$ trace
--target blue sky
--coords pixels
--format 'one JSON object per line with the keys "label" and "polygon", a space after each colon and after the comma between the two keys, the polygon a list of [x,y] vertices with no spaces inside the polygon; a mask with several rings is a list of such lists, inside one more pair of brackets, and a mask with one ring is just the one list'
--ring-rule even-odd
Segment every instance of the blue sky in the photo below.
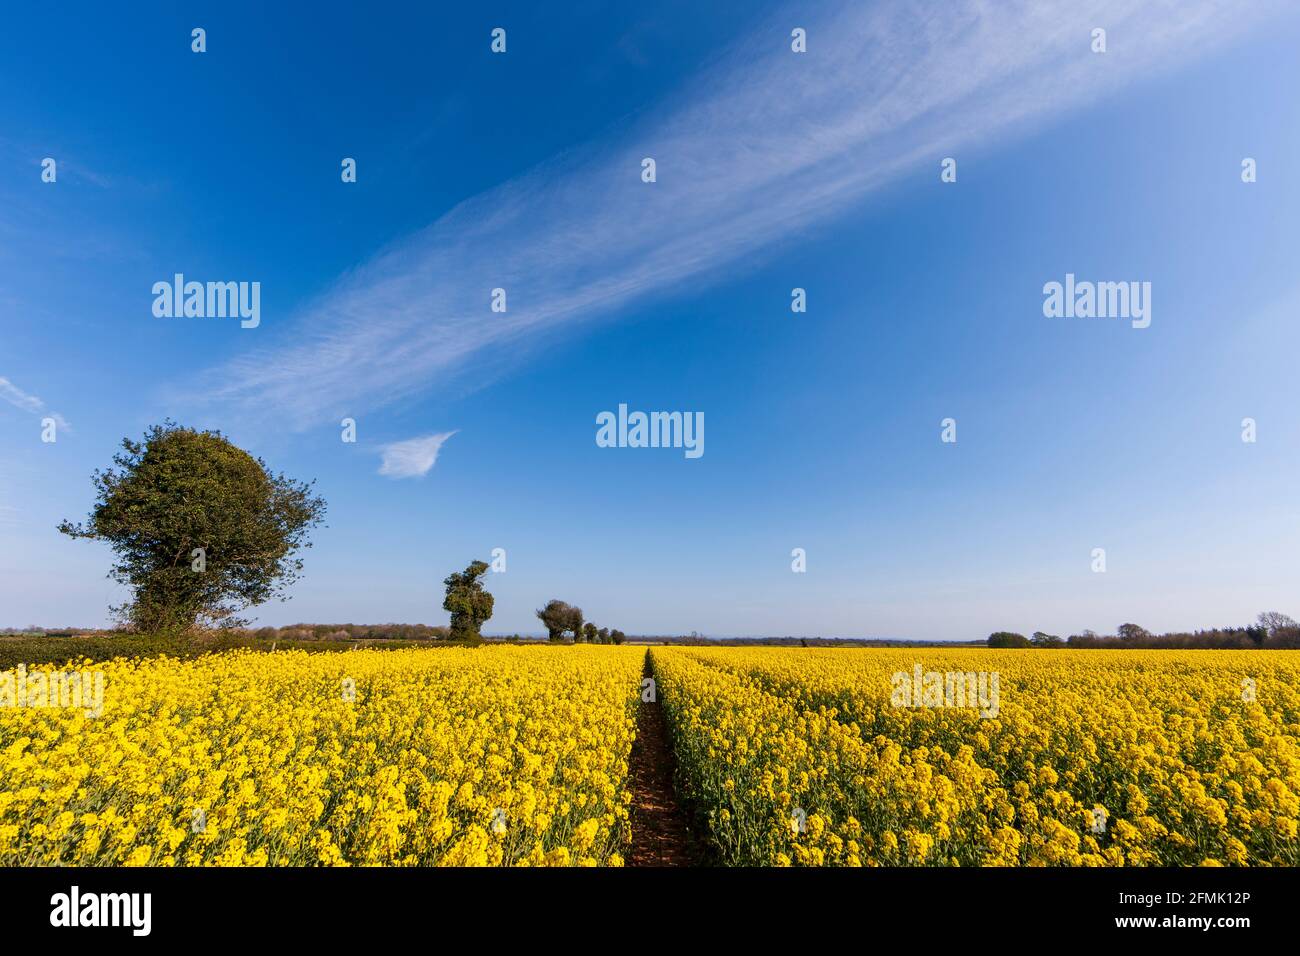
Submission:
{"label": "blue sky", "polygon": [[[443,621],[441,578],[499,546],[508,554],[488,632],[537,631],[533,610],[553,596],[581,605],[592,620],[634,633],[791,634],[971,639],[996,630],[1109,631],[1125,620],[1160,630],[1243,623],[1268,608],[1300,615],[1295,542],[1300,531],[1297,226],[1300,159],[1300,17],[1281,4],[1181,3],[952,3],[933,4],[574,4],[562,14],[519,2],[459,11],[326,5],[306,14],[248,4],[144,5],[128,19],[93,5],[11,11],[0,61],[0,625],[101,625],[122,596],[106,578],[108,550],[56,534],[54,524],[90,509],[92,469],[106,465],[120,441],[167,417],[220,430],[280,471],[315,480],[331,509],[291,601],[257,609],[262,623]],[[261,323],[153,316],[151,286],[179,271],[189,279],[261,282]],[[1078,278],[1152,283],[1152,323],[1043,316],[1043,283]],[[595,415],[618,408],[703,412],[706,451],[596,447]],[[380,473],[388,445],[449,433],[428,473],[402,478]],[[54,444],[40,441],[46,415],[65,421]],[[341,158],[357,159],[357,183],[340,181]],[[792,28],[807,29],[807,54],[790,51]],[[790,312],[793,287],[807,289],[808,312]],[[957,158],[957,182],[940,182],[942,158]],[[489,310],[492,288],[507,289],[507,313]],[[193,27],[207,29],[207,53],[190,52]],[[507,53],[490,52],[493,27],[507,29]],[[357,420],[356,444],[339,440],[343,416]],[[957,419],[957,443],[939,441],[943,418]],[[58,182],[41,182],[42,158],[57,159]],[[807,573],[791,573],[791,549],[806,549]],[[1258,182],[1241,182],[1242,158],[1257,160]],[[1093,27],[1107,29],[1107,52],[1091,51]],[[1258,421],[1256,443],[1241,441],[1242,418]],[[644,156],[656,158],[657,182],[641,182]],[[1091,571],[1096,547],[1106,548],[1106,574]]]}

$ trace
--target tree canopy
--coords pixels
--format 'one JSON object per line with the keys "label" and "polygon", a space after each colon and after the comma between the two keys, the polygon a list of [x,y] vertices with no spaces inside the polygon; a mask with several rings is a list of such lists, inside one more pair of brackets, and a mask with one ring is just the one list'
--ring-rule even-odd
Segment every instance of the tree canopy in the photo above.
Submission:
{"label": "tree canopy", "polygon": [[307,533],[324,519],[325,500],[312,494],[312,485],[272,474],[263,462],[233,444],[219,432],[194,430],[169,421],[149,429],[140,442],[125,438],[111,468],[93,473],[97,501],[84,525],[63,521],[57,529],[71,537],[105,541],[118,555],[108,576],[134,590],[130,602],[112,609],[121,622],[141,632],[185,630],[201,624],[236,626],[248,623],[235,616],[239,611],[283,596],[302,570],[300,550],[311,546]]}
{"label": "tree canopy", "polygon": [[1028,638],[1019,633],[1011,632],[995,632],[988,637],[988,647],[998,647],[1002,648],[1019,647],[1030,647],[1031,643]]}
{"label": "tree canopy", "polygon": [[576,627],[580,629],[582,624],[582,610],[557,599],[551,599],[544,608],[537,610],[536,614],[548,631],[548,639],[552,641],[561,641],[565,633]]}
{"label": "tree canopy", "polygon": [[494,597],[483,587],[482,576],[489,570],[489,564],[475,559],[463,572],[454,572],[445,579],[446,593],[443,608],[450,612],[450,639],[477,643],[481,639],[480,628],[492,615],[494,607]]}

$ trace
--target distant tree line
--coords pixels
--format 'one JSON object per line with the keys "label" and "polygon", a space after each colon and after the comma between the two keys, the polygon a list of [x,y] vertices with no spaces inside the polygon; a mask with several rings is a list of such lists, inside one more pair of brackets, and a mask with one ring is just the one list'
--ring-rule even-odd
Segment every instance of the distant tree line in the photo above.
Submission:
{"label": "distant tree line", "polygon": [[262,640],[425,640],[447,640],[450,636],[450,628],[442,625],[433,626],[421,624],[312,624],[300,623],[281,627],[262,627],[251,631],[253,636]]}
{"label": "distant tree line", "polygon": [[582,609],[557,599],[551,599],[544,608],[536,610],[536,615],[546,628],[549,642],[563,642],[569,635],[574,643],[623,644],[627,637],[621,630],[598,627],[592,622],[585,621]]}
{"label": "distant tree line", "polygon": [[1089,629],[1066,638],[1037,631],[1030,638],[1015,632],[1001,631],[991,634],[987,641],[989,647],[1006,648],[1028,647],[1047,648],[1176,649],[1300,649],[1300,623],[1280,612],[1263,612],[1255,623],[1247,626],[1218,628],[1188,632],[1176,632],[1157,635],[1136,624],[1126,623],[1119,626],[1114,635],[1099,635]]}

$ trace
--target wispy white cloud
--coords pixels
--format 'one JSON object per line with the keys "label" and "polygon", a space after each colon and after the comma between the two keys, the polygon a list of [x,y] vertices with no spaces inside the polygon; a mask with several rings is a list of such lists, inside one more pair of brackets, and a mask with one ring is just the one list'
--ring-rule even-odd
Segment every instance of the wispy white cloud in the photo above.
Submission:
{"label": "wispy white cloud", "polygon": [[382,461],[378,474],[396,478],[423,477],[434,467],[443,443],[457,432],[451,431],[387,444],[381,447]]}
{"label": "wispy white cloud", "polygon": [[[676,98],[588,145],[468,201],[345,276],[292,320],[294,341],[254,351],[212,372],[205,396],[274,415],[299,427],[414,395],[466,368],[471,359],[519,353],[547,335],[610,313],[623,305],[716,275],[838,213],[911,166],[937,162],[960,147],[993,142],[1195,56],[1243,32],[1281,7],[1270,0],[1246,5],[1227,0],[1061,0],[962,0],[936,5],[888,2],[834,7],[796,24],[782,20],[739,43]],[[794,24],[808,28],[808,53],[791,53],[788,33]],[[488,302],[495,286],[508,290],[508,313],[491,313]],[[1108,29],[1108,53],[1091,52],[1091,30]],[[658,183],[640,182],[641,159],[657,160]]]}
{"label": "wispy white cloud", "polygon": [[5,377],[0,377],[0,397],[16,407],[32,414],[39,415],[53,419],[59,429],[70,430],[68,422],[58,413],[48,409],[44,401],[38,397],[22,390]]}

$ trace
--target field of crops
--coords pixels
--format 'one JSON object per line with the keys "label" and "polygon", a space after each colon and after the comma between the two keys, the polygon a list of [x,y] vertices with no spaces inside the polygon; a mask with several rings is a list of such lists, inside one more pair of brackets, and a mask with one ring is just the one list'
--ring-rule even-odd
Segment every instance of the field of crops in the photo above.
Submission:
{"label": "field of crops", "polygon": [[[654,648],[655,673],[677,753],[679,786],[724,865],[1248,865],[1300,863],[1300,655],[1252,651],[888,650]],[[957,706],[900,692],[921,672],[996,675],[997,706]]]}
{"label": "field of crops", "polygon": [[87,717],[86,708],[0,707],[0,865],[523,864],[619,864],[627,835],[627,772],[644,650],[616,647],[500,648],[270,654],[236,651],[185,662],[164,658],[85,665],[104,671],[103,713]]}
{"label": "field of crops", "polygon": [[[659,759],[665,779],[675,763],[677,794],[709,861],[725,865],[1271,865],[1300,863],[1300,654],[1261,651],[937,650],[655,647],[649,651],[674,759]],[[83,665],[104,675],[102,707],[13,705],[13,672],[0,676],[0,865],[621,865],[629,850],[634,781],[629,772],[646,649],[608,646],[495,646],[330,653],[230,651],[185,661],[163,657]],[[24,672],[22,694],[33,700],[57,670],[47,665]]]}

